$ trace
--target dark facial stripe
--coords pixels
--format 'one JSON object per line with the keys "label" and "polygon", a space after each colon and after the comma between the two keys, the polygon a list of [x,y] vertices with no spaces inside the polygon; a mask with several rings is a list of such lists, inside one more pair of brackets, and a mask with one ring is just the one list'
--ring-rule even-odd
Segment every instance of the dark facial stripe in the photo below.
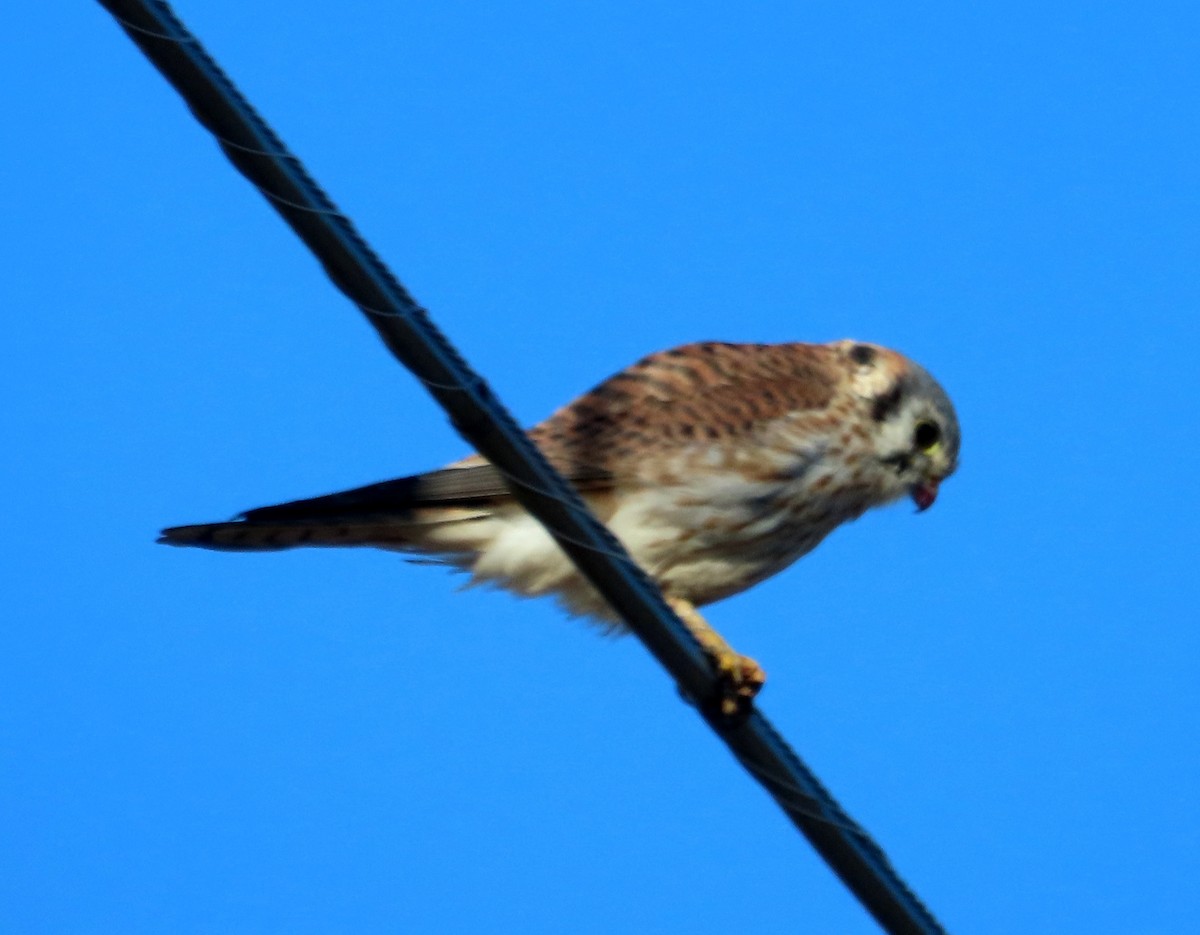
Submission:
{"label": "dark facial stripe", "polygon": [[870,346],[858,344],[852,347],[849,352],[849,355],[854,362],[863,366],[869,366],[874,362],[876,355],[875,350]]}
{"label": "dark facial stripe", "polygon": [[872,404],[871,416],[874,421],[881,422],[897,414],[901,405],[903,393],[902,386],[899,382],[887,392],[875,398]]}

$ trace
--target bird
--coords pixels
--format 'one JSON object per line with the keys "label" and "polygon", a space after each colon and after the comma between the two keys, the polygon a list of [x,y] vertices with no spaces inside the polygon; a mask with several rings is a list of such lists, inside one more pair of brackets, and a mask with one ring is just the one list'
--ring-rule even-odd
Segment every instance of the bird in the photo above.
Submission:
{"label": "bird", "polygon": [[[902,354],[876,344],[847,339],[828,343],[692,343],[651,354],[600,383],[529,430],[528,435],[556,470],[568,480],[657,586],[713,662],[725,714],[744,706],[760,691],[766,676],[758,662],[734,652],[697,609],[739,593],[781,571],[817,546],[834,529],[877,507],[911,496],[919,513],[929,508],[958,463],[960,426],[950,397],[925,369]],[[230,521],[177,526],[162,530],[160,543],[242,552],[312,547],[372,547],[399,552],[466,571],[476,583],[494,584],[522,596],[553,596],[572,615],[589,619],[614,632],[625,629],[621,621],[545,530],[512,496],[501,472],[477,453],[439,469],[331,494],[247,510]]]}

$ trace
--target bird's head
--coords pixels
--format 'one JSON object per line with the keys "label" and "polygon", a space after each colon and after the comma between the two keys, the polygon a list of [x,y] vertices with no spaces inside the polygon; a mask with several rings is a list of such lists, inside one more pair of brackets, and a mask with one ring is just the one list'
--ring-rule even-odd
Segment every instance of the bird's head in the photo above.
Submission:
{"label": "bird's head", "polygon": [[884,498],[890,501],[909,494],[921,512],[934,504],[940,484],[957,468],[960,442],[960,430],[954,407],[944,390],[925,369],[902,355],[875,345],[843,340],[838,346],[851,370],[853,390],[866,407]]}

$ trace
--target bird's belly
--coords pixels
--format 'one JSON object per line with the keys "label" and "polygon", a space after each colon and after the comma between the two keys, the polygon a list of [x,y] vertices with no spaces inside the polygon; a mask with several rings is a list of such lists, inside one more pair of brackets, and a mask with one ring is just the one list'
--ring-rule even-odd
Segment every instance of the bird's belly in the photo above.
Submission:
{"label": "bird's belly", "polygon": [[714,496],[707,490],[704,497],[687,490],[652,490],[639,497],[630,497],[610,520],[610,526],[638,562],[667,592],[700,606],[735,594],[777,573],[816,546],[838,524],[863,512],[856,504],[842,504],[782,485],[762,485],[746,488],[743,495]]}
{"label": "bird's belly", "polygon": [[[738,593],[782,570],[814,547],[838,524],[859,515],[870,504],[842,498],[833,499],[783,485],[742,485],[646,487],[622,492],[606,523],[636,561],[666,592],[701,606]],[[582,576],[545,530],[523,510],[515,509],[476,526],[481,535],[472,557],[453,561],[471,572],[476,583],[489,582],[526,596],[555,595],[570,612],[620,627],[618,619],[595,589]]]}

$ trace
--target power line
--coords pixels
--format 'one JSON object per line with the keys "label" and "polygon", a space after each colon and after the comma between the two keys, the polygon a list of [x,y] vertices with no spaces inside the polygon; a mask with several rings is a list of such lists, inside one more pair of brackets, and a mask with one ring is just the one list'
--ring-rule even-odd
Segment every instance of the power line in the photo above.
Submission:
{"label": "power line", "polygon": [[[232,164],[256,187],[321,262],[333,282],[367,317],[388,348],[421,382],[448,414],[457,431],[506,475],[515,498],[550,531],[562,548],[678,683],[685,697],[706,701],[717,689],[710,663],[693,637],[666,604],[660,592],[539,453],[481,377],[472,370],[352,226],[165,3],[154,0],[99,0],[214,136]],[[743,766],[767,791],[885,931],[897,935],[944,935],[944,929],[893,869],[880,847],[847,815],[761,713],[751,706],[745,717],[734,721],[719,717],[703,703],[697,708]]]}

